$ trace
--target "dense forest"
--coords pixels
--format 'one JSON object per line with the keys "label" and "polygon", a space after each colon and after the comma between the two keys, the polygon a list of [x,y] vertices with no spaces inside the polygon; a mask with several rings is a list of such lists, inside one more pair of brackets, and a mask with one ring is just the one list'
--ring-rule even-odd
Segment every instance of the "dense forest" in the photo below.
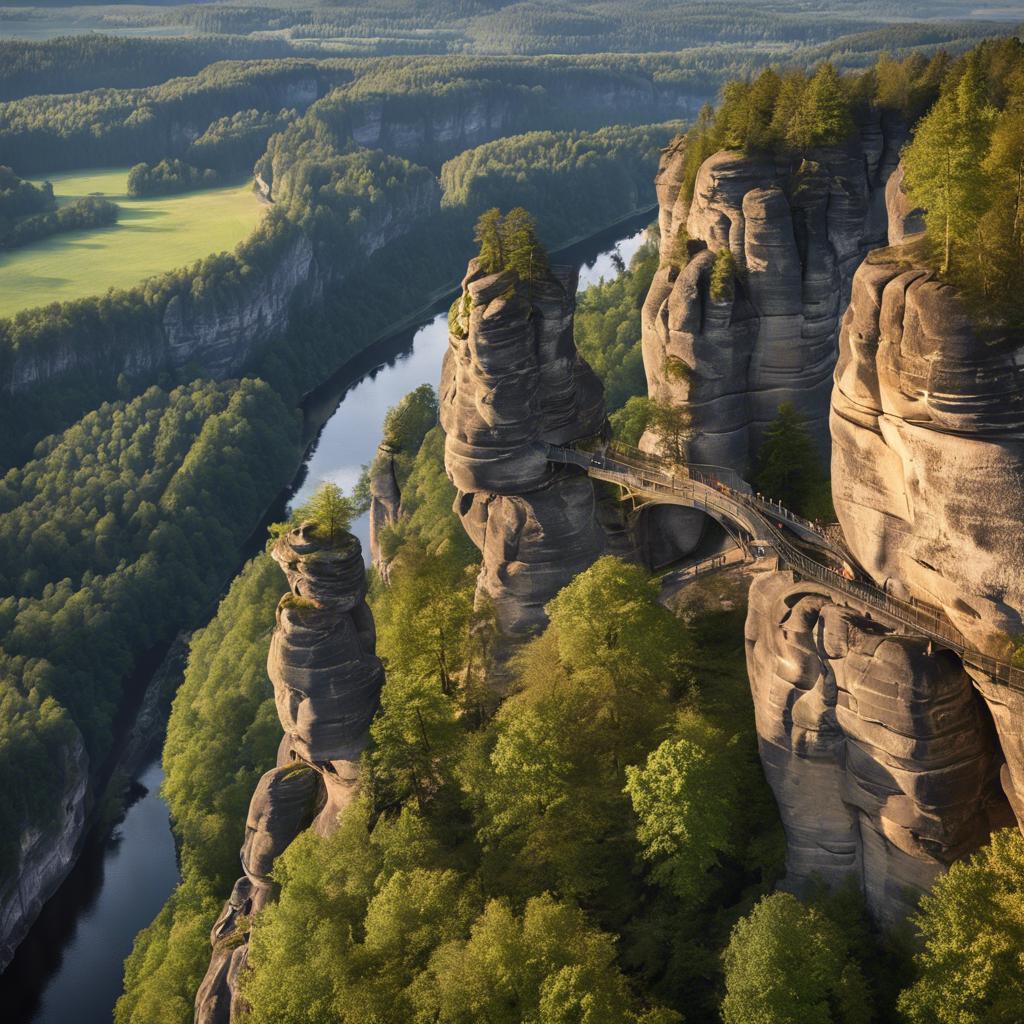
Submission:
{"label": "dense forest", "polygon": [[0,716],[0,757],[6,782],[0,804],[0,871],[11,869],[23,828],[47,824],[72,767],[58,756],[77,727],[95,765],[109,752],[114,719],[129,674],[138,656],[169,641],[184,624],[197,621],[235,566],[239,547],[294,465],[299,451],[297,418],[263,381],[215,384],[201,381],[169,391],[153,387],[134,400],[105,404],[67,430],[40,443],[32,460],[0,477],[0,682],[6,714]]}
{"label": "dense forest", "polygon": [[[869,2],[850,5],[840,20],[809,1],[798,15],[707,2],[679,11],[663,2],[556,4],[400,0],[309,9],[204,5],[105,15],[130,26],[137,17],[217,35],[188,40],[93,36],[0,46],[0,147],[16,167],[0,169],[0,235],[26,240],[117,215],[95,197],[53,210],[52,191],[16,176],[115,162],[134,164],[137,195],[196,187],[257,169],[275,201],[255,233],[235,249],[120,292],[24,312],[0,322],[0,382],[26,352],[51,360],[69,340],[99,353],[95,369],[9,395],[0,405],[0,762],[0,873],[13,867],[24,828],[49,826],[81,740],[94,766],[109,752],[117,709],[137,660],[203,619],[237,561],[240,545],[294,467],[299,449],[298,401],[384,329],[448,286],[469,255],[472,223],[489,206],[527,206],[549,245],[589,232],[647,205],[657,153],[687,114],[739,73],[688,135],[693,170],[715,148],[769,149],[799,161],[845,139],[869,104],[923,120],[907,156],[909,188],[930,208],[924,255],[1001,323],[1020,321],[1023,70],[1019,42],[992,42],[965,59],[931,54],[943,40],[954,54],[993,28],[973,24],[879,27],[882,12]],[[915,925],[928,944],[911,961],[870,928],[854,896],[769,896],[782,866],[778,820],[757,763],[742,647],[742,608],[665,608],[640,569],[604,558],[551,605],[551,624],[518,664],[514,696],[498,709],[478,673],[489,624],[472,606],[476,554],[452,512],[435,396],[419,392],[388,417],[387,440],[399,453],[404,517],[383,536],[395,583],[371,589],[388,676],[362,803],[330,842],[298,841],[280,862],[281,900],[257,926],[246,988],[255,1021],[559,1021],[753,1024],[792,1005],[807,1009],[801,1020],[893,1021],[896,1004],[909,1024],[1013,1024],[1021,983],[1003,938],[1021,928],[1008,909],[1024,890],[1022,842],[1008,833],[936,885]],[[128,960],[118,1022],[186,1021],[209,954],[208,928],[237,869],[237,847],[253,782],[273,760],[279,731],[265,675],[266,645],[283,579],[265,554],[248,563],[193,646],[165,748],[166,791],[181,848],[182,884]],[[245,380],[210,382],[196,365],[124,371],[123,352],[156,334],[172,297],[213,305],[257,287],[297,238],[309,242],[326,281],[323,302],[248,361]],[[653,238],[621,275],[580,298],[576,344],[604,379],[616,433],[635,440],[659,415],[643,397],[638,313],[658,259]],[[982,198],[966,219],[940,200],[970,186]],[[948,922],[970,903],[970,940],[950,936]],[[686,53],[613,57],[603,51],[671,47]],[[555,48],[582,58],[522,57]],[[482,135],[447,130],[484,119]],[[795,66],[759,69],[783,52]],[[816,951],[811,971],[792,946]]]}
{"label": "dense forest", "polygon": [[[490,173],[500,182],[506,200],[531,202],[544,227],[544,241],[556,245],[636,211],[656,166],[657,151],[672,135],[673,125],[613,129],[568,135],[536,169],[526,169],[526,155],[538,152],[535,137],[511,137],[462,155],[441,172],[441,180],[465,185],[464,195],[424,206],[417,198],[439,190],[428,169],[381,152],[335,145],[316,107],[296,124],[313,141],[292,148],[276,147],[275,203],[251,237],[229,254],[220,254],[127,291],[26,311],[0,322],[0,376],[19,354],[57,351],[73,332],[75,343],[103,353],[94,372],[58,379],[52,387],[16,396],[0,410],[0,466],[12,463],[47,432],[64,427],[72,415],[116,395],[120,346],[131,347],[157,330],[162,311],[175,293],[198,297],[234,293],[261,277],[301,231],[313,238],[335,281],[321,316],[310,315],[283,343],[257,355],[251,368],[292,400],[314,387],[386,325],[415,310],[429,294],[455,280],[468,254],[472,221],[496,191],[485,184]],[[393,223],[397,210],[409,215],[398,223],[402,236],[367,259],[366,252],[381,223]],[[147,386],[152,380],[129,376],[129,387]],[[332,327],[339,317],[348,325],[342,336]]]}
{"label": "dense forest", "polygon": [[[331,839],[301,836],[277,863],[280,899],[256,921],[244,989],[255,1021],[310,1024],[324,1020],[446,1022],[564,1020],[756,1024],[792,1021],[1011,1024],[1021,989],[1012,954],[1023,938],[1014,908],[1024,892],[1024,841],[1009,829],[938,882],[913,923],[926,942],[913,953],[905,938],[876,932],[852,889],[799,900],[772,890],[781,870],[782,836],[758,762],[742,644],[743,603],[724,611],[711,592],[666,609],[643,570],[604,557],[549,604],[550,625],[519,660],[513,694],[499,708],[479,673],[488,620],[472,603],[476,556],[451,510],[454,491],[443,470],[443,435],[428,423],[434,397],[422,388],[394,409],[384,434],[403,454],[403,518],[389,536],[389,586],[373,580],[371,598],[388,675],[364,770],[364,795]],[[212,623],[193,640],[186,682],[175,703],[165,755],[166,787],[182,849],[183,883],[132,951],[117,1023],[185,1022],[207,960],[209,923],[238,868],[235,853],[245,814],[247,787],[274,761],[275,711],[264,668],[274,607],[283,587],[280,571],[264,554],[239,576]]]}

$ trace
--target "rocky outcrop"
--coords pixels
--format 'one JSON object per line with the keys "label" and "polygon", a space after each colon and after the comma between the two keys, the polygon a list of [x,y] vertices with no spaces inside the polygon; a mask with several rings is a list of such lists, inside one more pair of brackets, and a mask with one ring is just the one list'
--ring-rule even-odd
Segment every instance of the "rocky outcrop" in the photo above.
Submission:
{"label": "rocky outcrop", "polygon": [[369,538],[371,561],[383,582],[388,583],[390,558],[382,546],[382,534],[385,529],[398,523],[401,513],[401,494],[396,475],[394,450],[383,442],[378,448],[370,470]]}
{"label": "rocky outcrop", "polygon": [[82,738],[76,729],[69,745],[54,754],[64,759],[65,788],[57,807],[53,826],[46,830],[33,830],[22,833],[17,867],[7,875],[0,893],[0,972],[10,962],[18,945],[28,932],[46,902],[59,886],[77,859],[85,833],[90,802],[88,759]]}
{"label": "rocky outcrop", "polygon": [[900,245],[913,240],[925,230],[924,211],[919,207],[914,206],[904,186],[905,172],[901,162],[890,176],[886,184],[885,194],[888,228],[888,241],[890,245]]}
{"label": "rocky outcrop", "polygon": [[[981,331],[972,325],[954,291],[914,259],[910,247],[878,251],[858,271],[842,331],[832,404],[833,500],[851,550],[875,581],[898,596],[937,605],[973,646],[994,655],[1005,654],[1010,641],[1024,634],[1024,389],[1024,339],[1005,331]],[[1022,698],[970,668],[990,704],[1007,764],[1004,780],[1012,804],[1020,809],[1024,795],[1024,739]]]}
{"label": "rocky outcrop", "polygon": [[[902,123],[875,113],[860,124],[856,136],[843,146],[811,152],[805,159],[724,151],[707,158],[700,167],[689,199],[684,144],[679,138],[664,152],[656,183],[660,207],[662,259],[643,310],[643,355],[651,399],[688,409],[692,417],[691,460],[726,466],[746,475],[780,403],[790,401],[805,415],[825,454],[828,445],[827,418],[838,331],[854,271],[868,250],[886,238],[885,183],[896,164],[905,129]],[[716,252],[726,246],[732,251],[739,271],[730,286],[713,295],[709,285]],[[648,434],[642,446],[653,450],[658,440]]]}
{"label": "rocky outcrop", "polygon": [[219,379],[238,373],[253,355],[284,334],[297,316],[307,317],[321,306],[325,289],[335,285],[370,256],[440,209],[440,189],[433,177],[424,171],[410,178],[410,187],[387,202],[376,203],[361,223],[360,235],[348,261],[325,263],[318,258],[311,238],[296,226],[277,223],[269,236],[248,240],[246,272],[226,275],[195,288],[192,279],[185,279],[150,303],[140,303],[133,315],[115,318],[109,329],[84,345],[75,331],[60,332],[0,355],[0,392],[16,394],[32,391],[49,381],[74,374],[114,381],[121,373],[131,380],[155,377],[162,369],[176,374],[201,370]]}
{"label": "rocky outcrop", "polygon": [[796,580],[789,571],[760,575],[751,586],[746,631],[747,660],[763,767],[777,800],[787,836],[787,886],[800,891],[816,879],[835,886],[851,876],[857,880],[876,919],[889,925],[901,921],[938,872],[984,843],[992,826],[1005,824],[1009,815],[997,782],[1000,760],[989,716],[958,659],[918,638],[899,636],[859,612],[840,605],[828,591]]}
{"label": "rocky outcrop", "polygon": [[271,553],[286,575],[290,590],[279,603],[267,668],[284,734],[278,753],[277,766],[263,775],[251,799],[240,856],[243,872],[211,933],[212,960],[196,996],[195,1024],[228,1024],[243,1010],[236,981],[245,964],[250,920],[275,894],[270,874],[275,860],[311,822],[320,834],[329,834],[359,791],[358,759],[369,742],[369,725],[378,707],[384,670],[375,652],[376,632],[366,600],[366,577],[359,540],[347,533],[334,543],[325,543],[308,523],[279,538]]}
{"label": "rocky outcrop", "polygon": [[445,466],[458,492],[455,508],[467,533],[483,555],[477,588],[477,605],[493,607],[499,634],[512,643],[535,634],[545,624],[544,606],[565,584],[599,557],[605,543],[595,517],[593,484],[572,467],[556,467],[547,461],[541,442],[560,444],[603,432],[605,423],[602,385],[575,348],[572,331],[577,279],[575,271],[560,268],[530,288],[511,272],[488,275],[472,260],[453,317],[440,388],[440,420],[445,433]]}

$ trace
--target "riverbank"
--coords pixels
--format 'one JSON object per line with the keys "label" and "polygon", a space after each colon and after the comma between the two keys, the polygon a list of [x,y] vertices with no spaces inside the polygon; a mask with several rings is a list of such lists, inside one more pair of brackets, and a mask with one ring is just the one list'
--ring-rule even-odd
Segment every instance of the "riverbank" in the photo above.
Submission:
{"label": "riverbank", "polygon": [[[46,993],[55,985],[62,985],[77,940],[74,920],[92,914],[104,902],[107,883],[101,867],[105,855],[120,854],[125,840],[116,837],[125,833],[138,805],[129,803],[124,821],[111,812],[113,800],[125,795],[130,802],[139,798],[134,781],[125,788],[132,764],[149,773],[143,754],[161,740],[166,723],[166,713],[183,664],[185,641],[184,635],[148,680],[137,701],[132,730],[126,732],[111,767],[107,792],[95,805],[105,811],[86,838],[78,864],[45,908],[16,955],[9,971],[0,977],[0,1004],[10,1008],[12,1024],[54,1024],[67,1018],[50,1015]],[[329,451],[322,434],[325,426],[352,397],[355,405],[372,405],[380,415],[413,385],[399,370],[408,367],[420,334],[437,323],[440,334],[429,354],[425,349],[422,379],[435,384],[440,370],[440,355],[446,340],[444,314],[456,284],[421,306],[420,320],[411,323],[408,317],[381,329],[372,342],[350,358],[302,402],[306,421],[303,450],[292,474],[239,551],[238,567],[264,547],[267,525],[284,517],[288,503],[313,475],[307,471],[316,453]],[[625,238],[632,238],[651,221],[648,207],[572,244],[560,247],[554,254],[564,262],[578,262],[584,266],[600,265],[600,273],[615,271],[610,255]],[[367,381],[378,386],[374,396],[355,396],[352,391]],[[380,430],[363,430],[358,440],[373,449]],[[165,887],[161,903],[177,883],[176,867],[170,876],[160,876]],[[168,824],[161,842],[174,854],[174,843]],[[231,573],[217,599],[207,608],[210,615],[233,577]],[[101,1014],[94,1019],[109,1021],[111,1002]],[[352,456],[357,461],[367,459],[362,451]],[[132,938],[140,925],[129,923]],[[92,1020],[87,1014],[75,1019]]]}

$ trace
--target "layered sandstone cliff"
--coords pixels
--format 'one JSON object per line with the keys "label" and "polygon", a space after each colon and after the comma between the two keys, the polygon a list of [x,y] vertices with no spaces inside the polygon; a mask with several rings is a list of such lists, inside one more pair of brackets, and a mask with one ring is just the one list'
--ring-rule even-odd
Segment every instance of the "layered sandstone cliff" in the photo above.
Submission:
{"label": "layered sandstone cliff", "polygon": [[88,758],[81,735],[75,730],[68,744],[52,755],[63,760],[64,790],[54,811],[54,822],[48,830],[27,830],[20,835],[17,867],[7,875],[4,886],[0,890],[0,972],[5,968],[38,916],[45,902],[57,889],[77,859],[85,835],[90,807]]}
{"label": "layered sandstone cliff", "polygon": [[511,272],[488,275],[471,260],[453,316],[440,387],[440,420],[446,436],[444,464],[458,492],[455,508],[469,537],[482,553],[476,601],[493,609],[499,634],[512,642],[534,635],[545,623],[544,605],[578,573],[599,557],[605,544],[595,516],[593,485],[577,469],[548,463],[541,442],[563,444],[604,431],[603,386],[573,345],[573,321],[577,280],[575,270],[558,269],[530,287]]}
{"label": "layered sandstone cliff", "polygon": [[[899,596],[913,598],[937,606],[972,645],[993,655],[1006,655],[1010,644],[1024,634],[1024,357],[1024,338],[1007,331],[976,329],[952,289],[913,258],[912,249],[896,248],[872,254],[855,276],[852,302],[844,320],[832,407],[833,491],[836,509],[852,552],[877,583]],[[990,706],[1007,764],[1003,780],[1009,798],[1024,822],[1024,698],[969,667]]]}
{"label": "layered sandstone cliff", "polygon": [[958,658],[918,638],[898,635],[863,613],[840,604],[835,594],[779,570],[756,577],[750,589],[746,634],[747,660],[763,769],[774,792],[787,835],[787,883],[799,889],[817,879],[835,887],[851,876],[860,884],[874,918],[890,925],[903,919],[938,872],[984,843],[992,826],[1006,824],[1006,806],[997,783],[1000,758],[990,720]]}
{"label": "layered sandstone cliff", "polygon": [[[776,795],[788,838],[788,881],[798,889],[817,875],[834,882],[850,874],[859,881],[877,918],[898,921],[939,870],[983,844],[992,827],[1012,821],[1011,807],[1024,826],[1024,696],[941,646],[882,624],[839,593],[797,581],[782,570],[762,577],[752,585],[747,625],[748,665],[764,769]],[[877,250],[858,268],[842,326],[831,406],[833,498],[850,552],[877,585],[899,598],[933,606],[969,647],[1006,658],[1009,642],[1024,633],[1024,339],[999,331],[981,332],[973,326],[955,292],[916,258],[913,245]],[[889,192],[893,235],[913,239],[915,212],[895,188]]]}
{"label": "layered sandstone cliff", "polygon": [[[907,132],[902,122],[875,112],[864,117],[855,136],[844,146],[813,151],[804,158],[722,151],[703,161],[688,196],[684,142],[678,138],[664,153],[656,181],[660,207],[662,259],[643,310],[643,355],[651,399],[688,409],[692,417],[691,459],[747,472],[782,401],[793,403],[806,417],[825,454],[828,448],[827,418],[838,331],[854,271],[868,250],[886,239],[885,186]],[[709,287],[715,251],[729,247],[739,268],[731,286],[716,297]],[[654,447],[657,440],[648,435],[643,446]]]}
{"label": "layered sandstone cliff", "polygon": [[327,543],[306,523],[277,540],[271,554],[284,571],[290,590],[280,601],[268,659],[268,670],[284,735],[278,752],[277,765],[262,777],[251,800],[240,856],[243,871],[211,933],[212,959],[196,997],[196,1024],[228,1024],[242,1010],[237,981],[245,964],[250,920],[274,895],[270,873],[276,857],[311,823],[320,834],[328,834],[359,791],[359,757],[369,742],[369,725],[378,707],[384,670],[375,652],[376,636],[372,615],[366,603],[366,577],[359,540],[347,533],[334,543]]}

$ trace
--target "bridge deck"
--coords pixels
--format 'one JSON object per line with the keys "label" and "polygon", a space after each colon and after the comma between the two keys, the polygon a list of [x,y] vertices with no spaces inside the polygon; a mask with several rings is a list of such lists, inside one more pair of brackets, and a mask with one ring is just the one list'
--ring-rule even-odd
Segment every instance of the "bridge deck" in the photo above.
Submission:
{"label": "bridge deck", "polygon": [[[1005,660],[989,656],[972,645],[939,608],[919,602],[899,600],[873,584],[845,577],[839,566],[854,567],[852,555],[811,522],[758,495],[733,471],[725,468],[679,464],[616,443],[591,450],[545,444],[545,454],[550,461],[580,466],[590,477],[617,485],[638,504],[667,503],[700,510],[726,526],[744,532],[748,546],[770,548],[791,571],[877,614],[898,629],[908,629],[958,653],[966,664],[982,670],[996,681],[1024,693],[1024,670]],[[809,554],[808,547],[814,547],[816,556]],[[788,534],[800,539],[800,546]]]}

